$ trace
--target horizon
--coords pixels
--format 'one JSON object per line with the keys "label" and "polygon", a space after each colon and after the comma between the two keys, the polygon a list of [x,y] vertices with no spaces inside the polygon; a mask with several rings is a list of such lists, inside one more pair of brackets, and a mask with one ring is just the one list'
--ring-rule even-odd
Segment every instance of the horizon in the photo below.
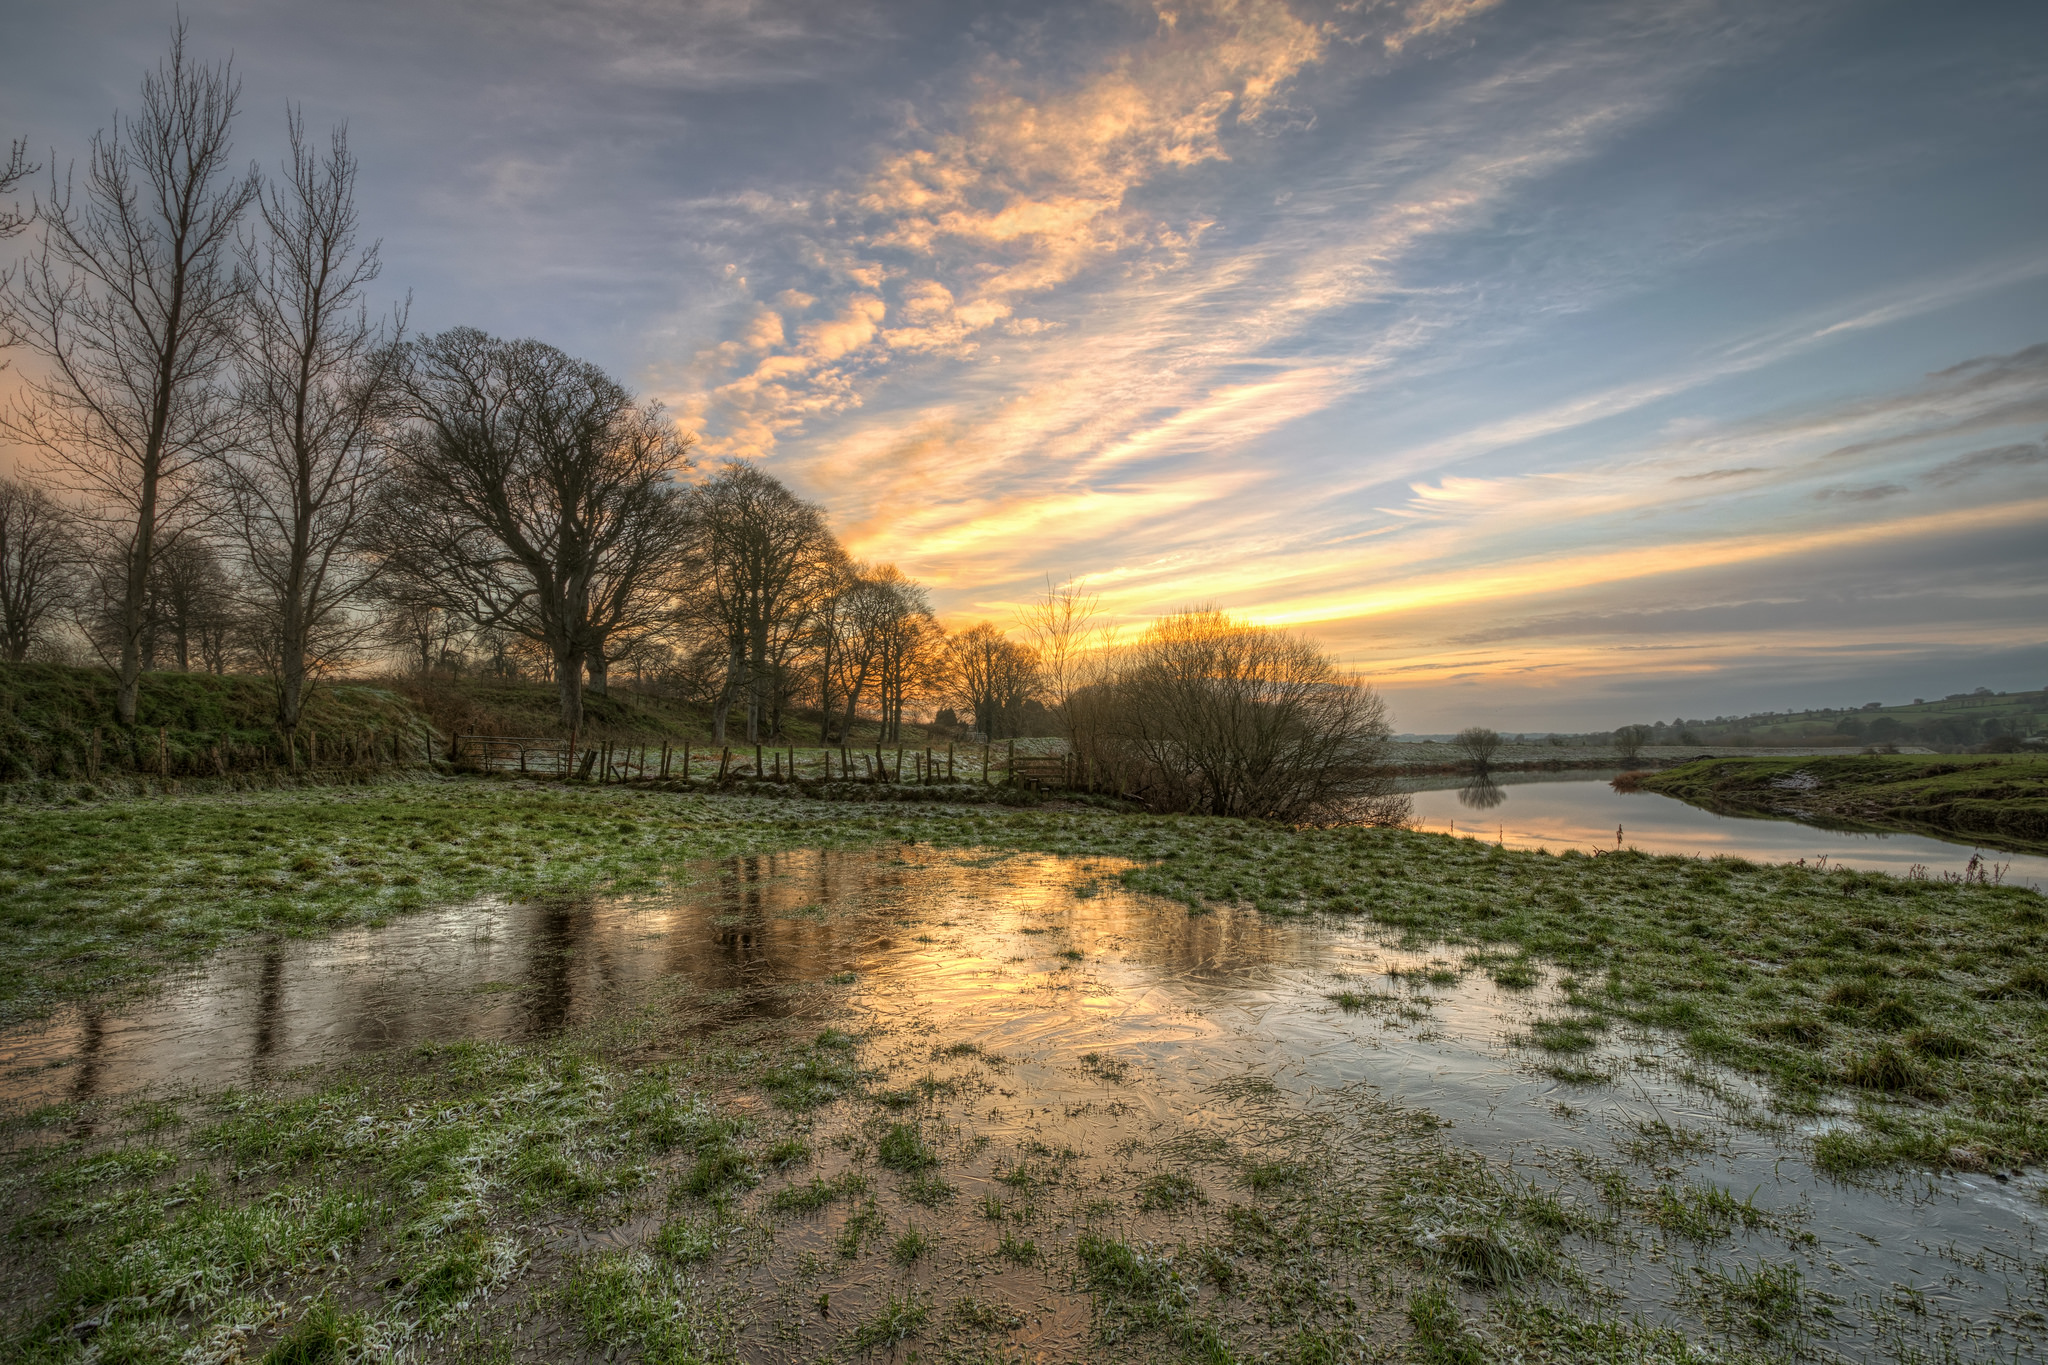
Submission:
{"label": "horizon", "polygon": [[[1242,0],[1153,7],[582,3],[515,10],[376,4],[341,12],[259,14],[216,2],[184,5],[196,58],[233,58],[244,85],[237,154],[274,168],[290,98],[316,133],[345,120],[362,167],[364,235],[384,241],[378,299],[412,298],[416,333],[464,325],[552,342],[664,401],[702,439],[701,458],[748,457],[826,507],[850,550],[924,581],[948,622],[1005,624],[1046,578],[1080,580],[1126,628],[1196,601],[1311,634],[1386,692],[1400,733],[1595,731],[1658,717],[1794,711],[2048,682],[2048,326],[2048,185],[2037,171],[2048,133],[2048,10],[2011,4],[1938,14],[1901,4],[1532,5],[1436,0],[1351,8]],[[18,17],[0,68],[0,133],[61,167],[122,109],[168,42],[173,6],[99,0]]]}

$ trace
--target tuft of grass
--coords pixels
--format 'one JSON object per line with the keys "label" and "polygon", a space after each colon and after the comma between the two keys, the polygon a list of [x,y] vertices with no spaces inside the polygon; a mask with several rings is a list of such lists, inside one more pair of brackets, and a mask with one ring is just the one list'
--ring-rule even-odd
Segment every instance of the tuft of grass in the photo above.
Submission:
{"label": "tuft of grass", "polygon": [[1849,1084],[1865,1089],[1889,1093],[1923,1092],[1929,1086],[1925,1074],[1908,1056],[1886,1043],[1867,1053],[1855,1057],[1842,1067],[1842,1076]]}
{"label": "tuft of grass", "polygon": [[1005,1230],[998,1244],[998,1253],[1005,1259],[1017,1264],[1029,1264],[1036,1260],[1038,1253],[1035,1241],[1016,1237],[1011,1231]]}
{"label": "tuft of grass", "polygon": [[685,1216],[676,1216],[667,1220],[649,1243],[650,1250],[665,1260],[680,1265],[695,1265],[710,1260],[718,1249],[717,1227],[713,1224]]}
{"label": "tuft of grass", "polygon": [[681,1184],[692,1195],[706,1196],[728,1188],[750,1188],[759,1182],[759,1176],[751,1159],[744,1152],[732,1147],[720,1145],[700,1153]]}
{"label": "tuft of grass", "polygon": [[1425,1365],[1482,1365],[1484,1357],[1478,1344],[1466,1329],[1462,1317],[1446,1290],[1440,1287],[1431,1287],[1413,1294],[1408,1301],[1406,1314],[1412,1334],[1411,1349],[1413,1358]]}
{"label": "tuft of grass", "polygon": [[1149,1176],[1140,1184],[1136,1198],[1139,1209],[1145,1211],[1176,1211],[1190,1205],[1205,1205],[1208,1201],[1200,1186],[1191,1178],[1178,1172],[1160,1171]]}
{"label": "tuft of grass", "polygon": [[1022,1325],[1024,1320],[1022,1316],[1002,1306],[965,1296],[954,1301],[946,1314],[951,1321],[972,1330],[986,1332],[1008,1331]]}
{"label": "tuft of grass", "polygon": [[891,1257],[900,1264],[907,1266],[914,1263],[929,1252],[932,1244],[920,1229],[912,1224],[891,1245]]}
{"label": "tuft of grass", "polygon": [[855,1260],[874,1242],[884,1234],[887,1221],[873,1197],[868,1197],[847,1217],[834,1244],[842,1259]]}
{"label": "tuft of grass", "polygon": [[930,1171],[924,1171],[913,1175],[897,1184],[898,1193],[909,1202],[928,1208],[936,1208],[948,1203],[959,1194],[958,1188]]}
{"label": "tuft of grass", "polygon": [[815,1176],[807,1183],[786,1185],[774,1191],[767,1200],[770,1211],[778,1213],[801,1213],[814,1212],[837,1200],[864,1193],[868,1182],[856,1172],[846,1172],[829,1181]]}
{"label": "tuft of grass", "polygon": [[1737,1264],[1729,1274],[1705,1265],[1692,1267],[1693,1291],[1705,1318],[1726,1330],[1741,1331],[1758,1338],[1777,1338],[1796,1327],[1805,1309],[1805,1297],[1800,1270],[1794,1261],[1779,1263],[1766,1262],[1754,1268]]}
{"label": "tuft of grass", "polygon": [[261,1365],[339,1365],[356,1358],[363,1340],[365,1324],[359,1315],[343,1315],[330,1300],[323,1296],[312,1304],[284,1336],[272,1345],[261,1358]]}
{"label": "tuft of grass", "polygon": [[893,1124],[877,1145],[876,1158],[885,1168],[904,1173],[913,1173],[938,1165],[940,1159],[924,1141],[917,1127],[907,1123]]}
{"label": "tuft of grass", "polygon": [[859,1350],[868,1351],[908,1339],[924,1327],[929,1317],[929,1305],[912,1290],[900,1297],[892,1292],[886,1295],[882,1307],[858,1323],[851,1334],[852,1344]]}

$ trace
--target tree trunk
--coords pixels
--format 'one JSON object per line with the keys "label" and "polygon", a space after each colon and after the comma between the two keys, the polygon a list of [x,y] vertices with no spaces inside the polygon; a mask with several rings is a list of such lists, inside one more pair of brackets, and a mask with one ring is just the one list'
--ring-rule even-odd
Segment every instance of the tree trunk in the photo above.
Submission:
{"label": "tree trunk", "polygon": [[582,690],[583,653],[579,649],[557,650],[556,659],[560,709],[559,723],[573,734],[580,731],[583,719]]}
{"label": "tree trunk", "polygon": [[598,696],[608,696],[608,662],[600,648],[587,655],[586,663],[588,674],[588,692]]}
{"label": "tree trunk", "polygon": [[119,678],[116,701],[116,719],[124,728],[135,725],[139,694],[139,676],[143,666],[143,641],[148,568],[154,527],[154,488],[152,479],[145,487],[145,509],[139,520],[136,544],[129,551],[121,619],[122,639],[118,670]]}
{"label": "tree trunk", "polygon": [[725,742],[728,716],[737,692],[743,660],[736,650],[729,655],[725,681],[712,715],[712,742],[722,746]]}

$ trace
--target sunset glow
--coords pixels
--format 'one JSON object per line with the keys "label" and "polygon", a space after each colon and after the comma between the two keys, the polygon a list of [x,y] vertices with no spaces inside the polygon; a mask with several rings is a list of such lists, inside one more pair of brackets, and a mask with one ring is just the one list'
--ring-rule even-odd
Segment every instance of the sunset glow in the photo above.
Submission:
{"label": "sunset glow", "polygon": [[[184,7],[199,45],[234,49],[247,77],[248,155],[271,160],[283,99],[303,99],[315,125],[346,118],[363,164],[364,217],[418,331],[461,323],[554,341],[664,399],[710,459],[748,457],[825,505],[850,551],[923,580],[949,623],[1009,622],[1047,578],[1081,580],[1122,629],[1198,601],[1312,633],[1390,692],[1399,729],[1602,727],[1658,716],[1860,701],[2048,681],[2048,191],[2043,9],[1839,3],[1518,4],[1503,0],[1244,0],[1035,6],[563,3],[502,25],[494,7],[359,5],[258,16],[205,0]],[[170,9],[112,0],[21,17],[34,36],[0,56],[0,127],[41,149],[102,122],[161,40]]]}

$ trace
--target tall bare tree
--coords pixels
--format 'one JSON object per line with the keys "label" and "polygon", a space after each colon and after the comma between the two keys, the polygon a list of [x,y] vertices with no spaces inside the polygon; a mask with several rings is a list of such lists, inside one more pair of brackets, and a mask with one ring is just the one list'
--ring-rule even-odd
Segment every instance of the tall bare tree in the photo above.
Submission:
{"label": "tall bare tree", "polygon": [[395,381],[401,427],[395,435],[390,472],[364,539],[382,566],[402,579],[414,601],[456,612],[483,629],[508,628],[545,648],[556,672],[562,725],[573,733],[582,726],[583,669],[608,638],[658,617],[687,548],[675,475],[686,466],[690,438],[679,435],[656,404],[641,404],[602,371],[539,342],[501,340],[460,327],[407,345]]}
{"label": "tall bare tree", "polygon": [[290,151],[279,178],[258,199],[261,229],[240,242],[247,301],[237,396],[242,418],[241,437],[212,463],[212,488],[243,565],[249,617],[276,690],[277,721],[288,739],[296,733],[311,680],[372,628],[373,618],[355,609],[376,572],[376,561],[357,552],[383,463],[379,430],[400,353],[369,318],[363,293],[379,272],[377,245],[360,246],[354,193],[357,165],[342,127],[333,131],[324,152],[309,144],[301,115],[288,113]]}
{"label": "tall bare tree", "polygon": [[690,491],[690,517],[701,589],[692,606],[706,634],[716,632],[728,648],[725,683],[713,714],[713,740],[723,743],[729,710],[745,692],[747,742],[760,742],[771,699],[772,665],[780,640],[803,629],[823,595],[841,554],[825,523],[823,510],[798,498],[772,476],[743,461],[734,460]]}
{"label": "tall bare tree", "polygon": [[52,175],[51,202],[36,207],[44,226],[40,248],[0,299],[0,315],[48,364],[0,423],[0,430],[52,457],[106,512],[103,552],[114,559],[112,582],[118,589],[117,720],[134,724],[150,574],[162,533],[191,493],[191,466],[228,437],[235,414],[216,383],[235,350],[241,286],[231,267],[237,224],[257,192],[257,176],[229,169],[230,137],[239,89],[228,63],[208,67],[190,61],[181,20],[167,58],[143,81],[141,113],[92,138],[82,203]]}
{"label": "tall bare tree", "polygon": [[1071,743],[1075,738],[1071,699],[1098,671],[1102,653],[1098,637],[1099,595],[1085,591],[1072,581],[1056,584],[1048,576],[1043,594],[1020,613],[1020,623],[1036,654],[1042,687],[1061,726]]}
{"label": "tall bare tree", "polygon": [[46,635],[47,629],[71,599],[77,547],[72,514],[40,488],[21,480],[0,477],[0,655],[19,663]]}
{"label": "tall bare tree", "polygon": [[181,19],[166,58],[141,84],[141,113],[93,136],[82,204],[51,175],[51,200],[36,209],[44,223],[42,244],[0,304],[15,331],[47,362],[47,371],[0,420],[0,431],[46,452],[105,512],[101,554],[111,557],[119,590],[116,717],[133,725],[150,575],[160,536],[190,494],[190,468],[229,435],[234,413],[216,383],[236,344],[242,289],[230,265],[237,225],[256,194],[256,174],[229,169],[229,136],[240,89],[228,64],[202,66],[186,57]]}

